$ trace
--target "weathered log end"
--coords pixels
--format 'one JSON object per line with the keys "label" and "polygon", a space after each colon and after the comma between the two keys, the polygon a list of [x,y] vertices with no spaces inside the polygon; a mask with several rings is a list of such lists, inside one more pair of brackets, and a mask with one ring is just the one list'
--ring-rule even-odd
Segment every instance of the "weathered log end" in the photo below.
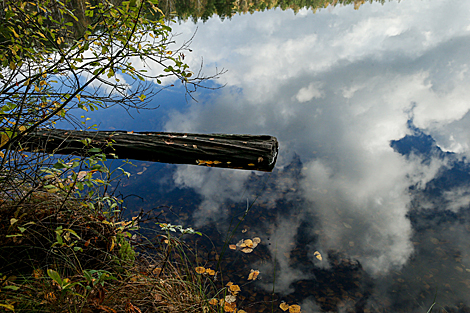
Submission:
{"label": "weathered log end", "polygon": [[[52,129],[39,129],[26,136],[21,142],[22,148],[28,151],[41,151],[46,153],[84,155],[90,147],[98,148],[109,156],[115,155],[119,158],[178,164],[190,164],[202,166],[263,171],[273,171],[277,158],[279,146],[276,137],[264,135],[199,134],[158,132],[99,131],[83,131]],[[86,147],[84,143],[88,137],[90,146]]]}

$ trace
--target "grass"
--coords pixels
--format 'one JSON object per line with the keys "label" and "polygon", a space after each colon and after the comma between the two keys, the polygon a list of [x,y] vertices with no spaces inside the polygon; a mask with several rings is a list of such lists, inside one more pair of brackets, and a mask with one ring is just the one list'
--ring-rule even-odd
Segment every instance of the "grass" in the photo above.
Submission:
{"label": "grass", "polygon": [[233,293],[229,287],[220,285],[211,272],[197,273],[191,259],[191,249],[184,244],[180,237],[171,236],[170,230],[161,230],[155,242],[143,238],[143,244],[137,245],[134,232],[138,227],[138,219],[124,221],[106,214],[100,205],[92,205],[83,199],[65,198],[59,193],[44,192],[33,192],[20,205],[14,200],[0,202],[0,307],[11,312],[149,312],[230,312],[235,310],[235,304],[224,302],[225,296]]}

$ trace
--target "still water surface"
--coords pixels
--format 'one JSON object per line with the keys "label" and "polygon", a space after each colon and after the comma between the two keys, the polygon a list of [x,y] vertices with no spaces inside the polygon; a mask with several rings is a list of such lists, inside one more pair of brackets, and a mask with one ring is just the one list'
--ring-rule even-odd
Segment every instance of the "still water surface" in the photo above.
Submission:
{"label": "still water surface", "polygon": [[204,57],[204,70],[208,75],[221,68],[228,70],[215,84],[226,86],[215,91],[201,90],[195,95],[199,102],[185,100],[177,88],[155,101],[162,105],[158,110],[128,118],[124,115],[101,120],[101,129],[161,130],[182,132],[264,134],[276,136],[281,143],[277,166],[273,173],[266,173],[144,163],[138,163],[130,180],[125,182],[121,191],[143,197],[127,200],[132,211],[170,205],[179,216],[175,222],[202,230],[219,246],[231,223],[244,213],[247,201],[254,204],[232,240],[233,245],[242,239],[261,237],[261,244],[250,254],[229,250],[224,261],[233,282],[243,284],[251,269],[259,269],[261,279],[244,287],[246,299],[239,307],[251,312],[271,311],[271,305],[261,302],[275,287],[276,299],[301,305],[303,312],[426,312],[434,299],[449,312],[470,312],[470,167],[466,156],[470,153],[470,19],[470,1],[407,0],[401,2],[365,3],[356,11],[353,6],[330,6],[315,13],[304,8],[298,11],[274,9],[252,14],[237,14],[223,21],[215,16],[204,22],[182,21],[173,26],[178,42],[188,39],[196,32],[187,61],[196,69]]}

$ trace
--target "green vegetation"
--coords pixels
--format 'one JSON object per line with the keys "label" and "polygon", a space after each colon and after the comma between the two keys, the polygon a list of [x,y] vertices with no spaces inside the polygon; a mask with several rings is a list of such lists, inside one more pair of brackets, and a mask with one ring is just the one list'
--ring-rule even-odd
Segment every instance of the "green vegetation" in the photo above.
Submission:
{"label": "green vegetation", "polygon": [[360,6],[367,2],[374,2],[385,3],[385,0],[293,0],[207,0],[203,1],[195,0],[169,0],[161,3],[159,7],[168,15],[171,13],[181,20],[186,20],[190,19],[195,22],[199,20],[206,21],[214,15],[218,15],[223,20],[237,14],[242,14],[258,12],[272,9],[291,10],[297,13],[300,9],[307,9],[316,12],[316,11],[329,6],[346,5],[353,5],[355,9],[359,9]]}
{"label": "green vegetation", "polygon": [[[0,223],[0,310],[15,312],[210,312],[223,310],[224,302],[208,303],[215,297],[228,291],[228,287],[216,286],[214,276],[197,273],[191,262],[191,250],[182,242],[182,236],[197,236],[197,232],[179,227],[162,227],[156,234],[158,241],[151,241],[138,235],[139,218],[122,219],[122,201],[113,195],[112,181],[130,175],[120,167],[113,171],[108,168],[106,156],[94,146],[92,138],[84,140],[83,157],[65,157],[58,160],[56,156],[40,153],[41,147],[37,147],[38,153],[25,153],[21,148],[26,144],[25,135],[39,128],[53,127],[58,122],[68,122],[74,129],[96,128],[87,124],[89,112],[118,105],[128,109],[149,108],[149,97],[170,86],[173,81],[181,81],[189,94],[211,77],[193,74],[182,60],[189,51],[188,42],[179,47],[174,47],[171,30],[154,0],[108,1],[28,1],[8,0],[0,2]],[[172,231],[181,231],[180,237],[171,236]]]}

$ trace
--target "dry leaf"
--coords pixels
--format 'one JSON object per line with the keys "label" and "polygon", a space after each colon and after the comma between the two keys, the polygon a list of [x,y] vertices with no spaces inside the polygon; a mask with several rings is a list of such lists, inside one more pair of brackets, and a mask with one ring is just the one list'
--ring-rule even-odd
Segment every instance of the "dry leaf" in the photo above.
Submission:
{"label": "dry leaf", "polygon": [[233,285],[233,284],[229,286],[230,291],[234,293],[237,293],[241,291],[240,287],[237,285]]}
{"label": "dry leaf", "polygon": [[234,303],[236,300],[236,296],[232,295],[227,295],[225,298],[225,302],[228,303]]}
{"label": "dry leaf", "polygon": [[203,267],[196,267],[195,269],[196,273],[201,274],[205,273],[206,269]]}
{"label": "dry leaf", "polygon": [[41,269],[35,269],[33,272],[33,274],[34,278],[38,279],[42,277],[43,277],[43,273]]}
{"label": "dry leaf", "polygon": [[251,269],[251,271],[248,277],[248,280],[256,280],[256,279],[260,273],[259,270],[255,270]]}
{"label": "dry leaf", "polygon": [[218,304],[218,300],[214,298],[210,300],[209,303],[209,304],[213,305],[217,305]]}
{"label": "dry leaf", "polygon": [[229,245],[229,248],[233,250],[236,250],[237,248],[237,246],[235,245]]}
{"label": "dry leaf", "polygon": [[245,246],[249,248],[253,248],[253,241],[250,239],[248,239],[244,241]]}
{"label": "dry leaf", "polygon": [[224,311],[227,312],[234,312],[236,307],[236,303],[235,302],[231,303],[225,302],[224,307]]}
{"label": "dry leaf", "polygon": [[259,237],[254,237],[252,241],[253,241],[253,243],[257,245],[258,244],[262,241],[261,240]]}
{"label": "dry leaf", "polygon": [[251,253],[253,250],[254,249],[248,248],[243,248],[241,251],[245,253]]}
{"label": "dry leaf", "polygon": [[287,303],[283,302],[280,304],[280,308],[284,311],[287,311],[289,309],[289,305]]}
{"label": "dry leaf", "polygon": [[206,271],[206,273],[212,276],[216,274],[215,270],[213,270],[209,268],[207,268]]}
{"label": "dry leaf", "polygon": [[301,307],[298,305],[292,305],[290,306],[289,307],[289,313],[300,313],[301,311]]}
{"label": "dry leaf", "polygon": [[317,251],[315,251],[314,254],[315,257],[321,261],[322,261],[322,257],[320,253]]}

